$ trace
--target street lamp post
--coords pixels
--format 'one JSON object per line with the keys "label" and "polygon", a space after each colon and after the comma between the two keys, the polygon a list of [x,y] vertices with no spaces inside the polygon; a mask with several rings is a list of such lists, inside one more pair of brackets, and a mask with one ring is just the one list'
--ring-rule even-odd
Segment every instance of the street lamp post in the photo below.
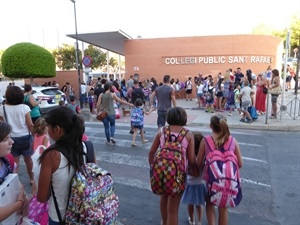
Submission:
{"label": "street lamp post", "polygon": [[79,58],[79,53],[78,38],[77,25],[76,8],[76,0],[71,0],[69,1],[73,2],[74,6],[74,10],[75,26],[76,42],[76,63],[78,75],[78,86],[79,90],[78,95],[80,99],[81,89],[81,77],[80,73]]}

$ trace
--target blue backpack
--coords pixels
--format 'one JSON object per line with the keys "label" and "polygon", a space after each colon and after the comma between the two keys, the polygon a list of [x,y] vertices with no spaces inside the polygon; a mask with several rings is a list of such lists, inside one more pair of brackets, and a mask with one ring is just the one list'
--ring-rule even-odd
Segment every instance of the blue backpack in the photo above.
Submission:
{"label": "blue backpack", "polygon": [[134,107],[131,111],[131,125],[134,126],[139,126],[143,125],[144,117],[143,109],[139,107]]}

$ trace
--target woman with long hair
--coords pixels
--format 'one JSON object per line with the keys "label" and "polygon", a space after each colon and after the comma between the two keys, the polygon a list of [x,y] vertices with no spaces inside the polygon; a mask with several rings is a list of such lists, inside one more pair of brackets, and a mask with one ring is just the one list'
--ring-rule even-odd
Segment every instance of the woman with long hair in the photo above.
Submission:
{"label": "woman with long hair", "polygon": [[134,105],[128,102],[121,99],[113,92],[111,83],[107,82],[104,86],[104,92],[100,94],[98,99],[97,106],[97,114],[99,113],[100,109],[106,109],[107,113],[107,116],[102,120],[104,127],[106,139],[107,139],[106,144],[111,145],[116,144],[116,142],[114,138],[115,132],[115,114],[116,114],[114,105],[114,101],[116,101],[134,108]]}

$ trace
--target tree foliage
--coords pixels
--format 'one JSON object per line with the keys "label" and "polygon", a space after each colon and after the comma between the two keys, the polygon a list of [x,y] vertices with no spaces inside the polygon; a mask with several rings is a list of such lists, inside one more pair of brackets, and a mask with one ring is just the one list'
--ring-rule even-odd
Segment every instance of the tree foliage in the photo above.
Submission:
{"label": "tree foliage", "polygon": [[[52,53],[56,60],[56,64],[59,69],[64,70],[77,69],[76,60],[76,50],[74,46],[72,45],[63,44],[63,47],[59,47],[59,49],[53,50],[53,52]],[[79,57],[78,62],[79,66],[82,68],[81,62],[82,54],[80,50],[81,49],[78,49],[79,53]]]}
{"label": "tree foliage", "polygon": [[3,53],[1,58],[2,70],[4,76],[12,78],[31,78],[29,79],[38,78],[53,77],[56,75],[55,60],[52,54],[48,51],[40,46],[27,42],[18,43],[7,48]]}
{"label": "tree foliage", "polygon": [[282,38],[283,40],[284,47],[285,45],[287,32],[290,30],[290,50],[292,54],[293,49],[294,49],[300,46],[300,17],[297,15],[295,15],[291,17],[291,20],[290,27],[282,30],[277,30],[265,24],[260,24],[256,27],[253,30],[253,34],[271,35]]}

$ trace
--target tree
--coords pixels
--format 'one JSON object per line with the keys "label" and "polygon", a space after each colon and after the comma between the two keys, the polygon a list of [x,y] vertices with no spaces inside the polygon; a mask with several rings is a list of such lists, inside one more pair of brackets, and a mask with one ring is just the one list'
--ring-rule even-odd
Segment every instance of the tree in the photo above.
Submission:
{"label": "tree", "polygon": [[[76,62],[76,50],[74,46],[72,45],[63,44],[63,47],[59,47],[59,49],[57,50],[53,50],[53,52],[52,53],[56,60],[56,64],[58,68],[64,70],[77,69]],[[78,62],[80,67],[82,68],[82,54],[80,50],[79,51],[79,57]]]}
{"label": "tree", "polygon": [[55,60],[53,56],[50,52],[43,48],[37,45],[27,42],[18,43],[7,48],[2,55],[1,60],[3,75],[7,77],[14,78],[30,78],[30,82],[33,83],[33,78],[43,78],[54,77],[56,74]]}
{"label": "tree", "polygon": [[98,48],[92,45],[88,45],[88,48],[84,50],[84,55],[87,55],[91,57],[92,61],[92,63],[91,68],[94,69],[104,66],[106,63],[106,53],[103,53],[100,48]]}

